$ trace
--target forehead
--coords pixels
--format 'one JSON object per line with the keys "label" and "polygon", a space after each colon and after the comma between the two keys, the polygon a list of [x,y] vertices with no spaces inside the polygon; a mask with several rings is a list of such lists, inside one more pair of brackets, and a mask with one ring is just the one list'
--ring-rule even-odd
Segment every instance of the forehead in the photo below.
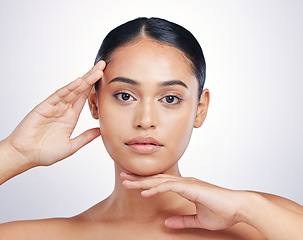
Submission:
{"label": "forehead", "polygon": [[126,45],[115,50],[112,54],[104,73],[108,78],[121,77],[127,77],[140,80],[151,80],[164,81],[174,79],[179,79],[185,81],[191,81],[193,78],[196,83],[197,81],[195,75],[192,70],[191,63],[190,61],[181,50],[167,44],[163,44],[150,39],[142,39],[140,41]]}

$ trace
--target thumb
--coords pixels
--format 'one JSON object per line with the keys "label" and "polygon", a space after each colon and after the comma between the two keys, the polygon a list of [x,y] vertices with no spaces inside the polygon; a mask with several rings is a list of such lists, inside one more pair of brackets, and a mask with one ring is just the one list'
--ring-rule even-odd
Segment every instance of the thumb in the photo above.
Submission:
{"label": "thumb", "polygon": [[72,151],[71,155],[73,154],[81,148],[99,136],[100,136],[100,128],[92,128],[94,129],[90,129],[84,132],[75,138],[71,140],[72,142]]}
{"label": "thumb", "polygon": [[167,219],[166,218],[165,225],[166,227],[171,228],[179,229],[182,228],[200,228],[199,219],[198,221],[197,215],[181,215],[179,216],[174,216]]}

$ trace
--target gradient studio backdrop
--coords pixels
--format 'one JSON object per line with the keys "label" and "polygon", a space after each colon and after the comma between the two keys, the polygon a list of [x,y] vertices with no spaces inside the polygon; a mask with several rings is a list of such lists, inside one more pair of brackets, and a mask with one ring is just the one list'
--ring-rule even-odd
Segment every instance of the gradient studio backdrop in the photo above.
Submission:
{"label": "gradient studio backdrop", "polygon": [[[302,64],[303,60],[302,41],[303,18],[302,13],[303,5],[301,1],[242,1],[203,1],[199,0],[175,1],[131,1],[116,1],[90,0],[76,1],[0,0],[0,41],[1,85],[0,104],[1,124],[0,139],[5,138],[31,109],[57,89],[87,72],[91,67],[102,40],[111,29],[128,20],[141,16],[157,16],[176,22],[187,28],[196,36],[203,48],[207,63],[207,74],[206,87],[210,89],[211,99],[209,114],[202,128],[194,130],[193,137],[189,147],[179,163],[183,176],[192,176],[224,187],[268,192],[281,195],[303,204],[302,178],[303,160],[303,114],[302,105],[303,101]],[[113,188],[113,164],[106,152],[99,138],[71,157],[50,167],[41,167],[33,169],[7,182],[0,187],[0,222],[23,219],[29,219],[72,216],[81,212],[100,201],[110,194]],[[76,134],[99,124],[91,118],[86,105],[76,129]]]}

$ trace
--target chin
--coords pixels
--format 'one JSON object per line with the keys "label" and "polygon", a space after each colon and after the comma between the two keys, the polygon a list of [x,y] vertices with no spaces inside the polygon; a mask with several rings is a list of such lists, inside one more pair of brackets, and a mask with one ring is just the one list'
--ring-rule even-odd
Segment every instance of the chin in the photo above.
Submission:
{"label": "chin", "polygon": [[117,164],[121,170],[135,175],[144,176],[151,176],[159,174],[169,174],[173,175],[179,173],[178,166],[179,165],[175,162],[174,164],[170,165],[163,166],[163,164],[158,164],[154,162],[148,162],[150,163],[144,162],[139,163],[141,164],[121,164],[121,165],[116,162],[116,166]]}
{"label": "chin", "polygon": [[128,171],[126,169],[126,173],[127,171],[128,173],[136,175],[145,177],[152,176],[159,174],[163,174],[165,172],[157,171],[141,171],[143,170]]}

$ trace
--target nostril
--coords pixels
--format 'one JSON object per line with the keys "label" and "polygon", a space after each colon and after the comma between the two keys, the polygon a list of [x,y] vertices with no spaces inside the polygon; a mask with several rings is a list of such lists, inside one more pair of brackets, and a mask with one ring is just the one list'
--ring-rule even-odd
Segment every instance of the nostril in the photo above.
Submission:
{"label": "nostril", "polygon": [[[143,128],[143,126],[141,125],[137,125],[137,128]],[[148,127],[150,128],[155,128],[155,125],[151,125],[151,126]]]}

